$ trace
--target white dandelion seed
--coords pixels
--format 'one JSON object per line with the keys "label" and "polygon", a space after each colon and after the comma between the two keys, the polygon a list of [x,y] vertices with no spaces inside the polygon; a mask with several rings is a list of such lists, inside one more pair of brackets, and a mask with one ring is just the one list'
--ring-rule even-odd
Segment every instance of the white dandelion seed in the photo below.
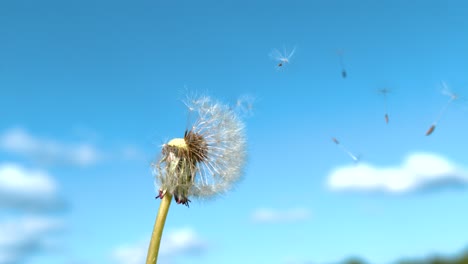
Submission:
{"label": "white dandelion seed", "polygon": [[332,136],[332,141],[337,145],[356,163],[360,161],[360,157],[352,152],[340,142],[337,138],[333,137]]}
{"label": "white dandelion seed", "polygon": [[284,66],[289,63],[290,63],[290,60],[294,54],[296,50],[296,47],[295,47],[289,52],[285,49],[287,48],[283,48],[283,52],[281,52],[277,49],[275,49],[270,53],[270,57],[277,61],[278,61],[277,67],[280,68]]}
{"label": "white dandelion seed", "polygon": [[163,145],[160,158],[154,166],[154,172],[156,176],[156,183],[159,187],[159,194],[156,198],[162,198],[166,193],[170,193],[178,204],[188,205],[190,197],[205,198],[228,192],[241,177],[246,159],[246,141],[244,124],[233,109],[228,106],[217,102],[205,96],[187,100],[186,104],[189,110],[197,115],[196,119],[192,125],[185,133],[183,138],[176,138]]}
{"label": "white dandelion seed", "polygon": [[449,97],[449,99],[439,112],[435,120],[427,131],[425,135],[427,136],[431,135],[434,131],[439,121],[440,121],[451,104],[458,100],[460,100],[460,98],[459,94],[452,92],[445,82],[441,82],[442,88],[442,89],[441,93],[444,95]]}
{"label": "white dandelion seed", "polygon": [[390,92],[391,94],[391,90],[386,88],[381,88],[383,89],[379,89],[378,92],[379,93],[383,96],[384,102],[384,108],[385,114],[384,116],[386,124],[390,123],[389,122],[389,117],[387,109],[387,96]]}

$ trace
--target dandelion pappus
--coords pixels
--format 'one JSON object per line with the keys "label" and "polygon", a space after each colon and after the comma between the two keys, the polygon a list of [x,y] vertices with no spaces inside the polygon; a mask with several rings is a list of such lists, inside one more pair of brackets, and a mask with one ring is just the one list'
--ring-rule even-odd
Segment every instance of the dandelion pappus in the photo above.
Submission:
{"label": "dandelion pappus", "polygon": [[384,88],[378,90],[378,93],[382,94],[384,99],[384,113],[385,111],[384,118],[387,125],[389,122],[389,117],[387,109],[387,93],[388,95],[391,91],[390,89]]}
{"label": "dandelion pappus", "polygon": [[461,98],[459,94],[452,92],[445,82],[441,82],[442,88],[441,93],[444,95],[449,97],[449,99],[447,102],[441,109],[435,120],[427,131],[425,135],[427,136],[431,135],[434,131],[438,123],[442,118],[445,114],[450,105]]}
{"label": "dandelion pappus", "polygon": [[294,54],[296,50],[296,47],[294,47],[289,53],[284,47],[283,52],[281,52],[277,49],[275,49],[270,53],[270,57],[275,60],[278,61],[277,67],[278,69],[290,63],[290,60]]}
{"label": "dandelion pappus", "polygon": [[342,149],[354,162],[358,162],[360,160],[358,156],[355,155],[350,151],[342,144],[341,144],[339,140],[334,137],[332,137],[332,141]]}

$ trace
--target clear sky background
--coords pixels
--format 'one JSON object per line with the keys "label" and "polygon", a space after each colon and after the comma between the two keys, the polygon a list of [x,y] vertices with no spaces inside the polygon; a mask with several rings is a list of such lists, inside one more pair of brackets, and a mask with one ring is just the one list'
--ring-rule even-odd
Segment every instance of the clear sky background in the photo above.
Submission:
{"label": "clear sky background", "polygon": [[[4,0],[0,2],[0,264],[95,264],[99,263],[136,264],[143,263],[159,203],[150,166],[167,140],[182,136],[187,126],[187,110],[182,102],[188,91],[204,94],[233,105],[242,95],[253,99],[253,112],[246,118],[249,156],[244,178],[231,193],[210,201],[192,201],[190,208],[173,203],[169,212],[161,252],[161,263],[172,264],[195,263],[260,263],[279,264],[336,263],[351,256],[359,256],[373,263],[388,263],[406,257],[423,257],[436,253],[453,256],[468,247],[468,158],[467,151],[468,111],[463,96],[468,96],[468,4],[464,1],[276,1],[185,1],[115,1]],[[442,93],[442,81],[461,98],[450,104],[430,136],[424,136],[450,98]],[[295,53],[281,69],[269,55],[273,49],[292,50],[295,46]],[[384,96],[377,91],[384,88],[391,90],[386,99],[390,123],[385,123]],[[338,50],[342,50],[347,78],[342,78]],[[356,164],[345,149],[362,158]]]}

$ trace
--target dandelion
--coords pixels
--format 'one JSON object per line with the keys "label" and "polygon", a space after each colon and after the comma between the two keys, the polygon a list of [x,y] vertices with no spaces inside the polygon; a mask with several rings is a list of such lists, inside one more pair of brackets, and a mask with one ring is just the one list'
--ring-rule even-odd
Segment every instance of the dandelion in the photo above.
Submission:
{"label": "dandelion", "polygon": [[160,240],[172,196],[176,203],[189,206],[190,198],[207,198],[228,192],[241,177],[246,158],[246,141],[243,123],[232,108],[214,101],[208,97],[201,97],[186,101],[186,105],[191,113],[196,114],[196,119],[190,128],[185,131],[183,138],[176,138],[163,145],[160,157],[154,165],[155,181],[159,188],[157,197],[162,200],[156,221],[147,257],[147,263],[156,263]]}
{"label": "dandelion", "polygon": [[448,108],[452,103],[460,98],[459,95],[451,91],[444,81],[443,83],[442,81],[442,94],[448,96],[449,98],[448,102],[443,106],[435,120],[427,131],[425,135],[427,136],[431,135],[434,131],[438,122],[439,122],[445,113]]}
{"label": "dandelion", "polygon": [[291,52],[287,52],[286,48],[283,48],[283,52],[281,52],[277,49],[275,49],[271,52],[270,56],[275,60],[278,61],[277,68],[278,66],[278,69],[289,63],[291,58],[294,54],[296,49],[296,47],[294,47]]}

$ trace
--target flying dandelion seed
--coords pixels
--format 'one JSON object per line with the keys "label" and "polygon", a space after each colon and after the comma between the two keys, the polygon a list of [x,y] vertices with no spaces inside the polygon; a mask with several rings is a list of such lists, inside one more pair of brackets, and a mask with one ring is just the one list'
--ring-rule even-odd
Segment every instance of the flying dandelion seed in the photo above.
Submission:
{"label": "flying dandelion seed", "polygon": [[333,142],[338,145],[341,143],[336,139],[337,138],[332,137]]}
{"label": "flying dandelion seed", "polygon": [[435,125],[433,125],[435,124],[431,125],[429,129],[427,131],[425,135],[428,136],[432,134],[435,129]]}
{"label": "flying dandelion seed", "polygon": [[163,145],[160,159],[153,165],[156,178],[156,182],[159,187],[159,195],[155,198],[163,198],[168,192],[172,195],[177,204],[182,204],[188,206],[190,201],[189,197],[203,198],[227,192],[241,176],[246,157],[246,142],[243,123],[232,108],[214,101],[207,96],[186,101],[187,109],[197,114],[197,118],[190,128],[185,133],[183,138],[176,138]]}
{"label": "flying dandelion seed", "polygon": [[270,53],[270,57],[277,61],[278,62],[277,67],[278,69],[284,67],[285,65],[290,63],[290,60],[291,58],[294,54],[296,50],[296,47],[294,47],[291,52],[289,52],[285,49],[287,48],[283,48],[283,52],[281,52],[277,49],[275,49]]}
{"label": "flying dandelion seed", "polygon": [[359,157],[355,155],[344,146],[339,140],[334,137],[332,137],[332,141],[342,149],[354,162],[358,162],[359,161]]}
{"label": "flying dandelion seed", "polygon": [[443,83],[442,81],[442,94],[447,96],[450,98],[449,99],[439,112],[435,120],[425,134],[427,136],[431,135],[434,131],[438,123],[442,118],[449,107],[452,103],[460,98],[459,95],[451,91],[444,81]]}
{"label": "flying dandelion seed", "polygon": [[379,89],[378,92],[383,95],[384,101],[384,112],[385,112],[384,116],[386,124],[390,123],[389,122],[389,117],[387,109],[387,94],[391,92],[389,89],[385,88],[381,89]]}
{"label": "flying dandelion seed", "polygon": [[344,54],[343,50],[338,50],[337,53],[338,55],[341,68],[341,74],[343,79],[345,79],[347,76],[347,72],[344,64],[344,60],[343,56],[344,58],[343,52]]}

